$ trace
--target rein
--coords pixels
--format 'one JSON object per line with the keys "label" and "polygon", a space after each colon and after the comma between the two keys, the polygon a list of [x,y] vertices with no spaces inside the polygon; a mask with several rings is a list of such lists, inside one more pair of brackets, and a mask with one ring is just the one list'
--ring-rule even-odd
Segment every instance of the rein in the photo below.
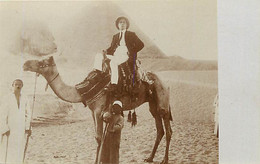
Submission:
{"label": "rein", "polygon": [[57,73],[55,77],[50,81],[47,83],[50,84],[59,76],[59,73]]}
{"label": "rein", "polygon": [[[43,61],[40,66],[40,68],[51,67],[52,66],[56,66],[56,64],[54,63],[49,64],[51,63],[47,64],[49,63],[45,64]],[[57,73],[53,79],[49,81],[48,80],[45,88],[45,92],[47,89],[49,84],[50,85],[59,75],[59,73]]]}
{"label": "rein", "polygon": [[45,91],[47,91],[48,87],[59,75],[59,73],[57,73],[57,74],[51,81],[47,81],[45,88]]}
{"label": "rein", "polygon": [[[52,66],[56,66],[56,64],[55,63],[47,64],[49,63],[45,64],[44,62],[41,62],[40,67],[41,68],[49,67]],[[51,80],[47,83],[49,84],[52,83],[59,75],[59,74],[58,72],[56,76],[55,74],[55,77]]]}

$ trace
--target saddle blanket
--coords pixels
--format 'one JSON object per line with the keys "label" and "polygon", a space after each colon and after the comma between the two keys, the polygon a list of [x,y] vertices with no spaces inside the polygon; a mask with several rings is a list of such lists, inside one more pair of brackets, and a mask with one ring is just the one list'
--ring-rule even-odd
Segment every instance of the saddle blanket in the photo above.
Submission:
{"label": "saddle blanket", "polygon": [[81,95],[83,104],[86,106],[91,103],[95,101],[103,95],[105,94],[105,90],[104,89],[110,82],[110,75],[106,73],[104,73],[100,71],[95,70],[91,72],[90,72],[83,82],[80,83],[75,85],[75,87],[80,95]]}
{"label": "saddle blanket", "polygon": [[[75,87],[82,98],[82,103],[86,106],[91,103],[95,101],[107,92],[103,89],[106,87],[110,84],[110,81],[111,77],[109,72],[109,68],[107,63],[106,62],[103,66],[103,72],[96,70],[91,71],[88,75],[84,80],[84,81],[80,83],[75,85]],[[138,90],[139,89],[139,85],[141,81],[151,84],[153,83],[153,80],[151,80],[146,72],[142,70],[139,73],[137,67],[135,64],[135,69],[131,69],[131,67],[128,63],[127,61],[119,66],[119,81],[117,86],[117,90],[119,93],[119,95],[132,95],[134,90]]]}

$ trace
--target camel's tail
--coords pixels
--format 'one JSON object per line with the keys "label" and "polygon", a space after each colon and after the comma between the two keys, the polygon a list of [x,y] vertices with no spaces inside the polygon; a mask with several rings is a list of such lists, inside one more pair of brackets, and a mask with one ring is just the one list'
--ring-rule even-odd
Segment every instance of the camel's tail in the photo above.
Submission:
{"label": "camel's tail", "polygon": [[169,111],[170,119],[169,117],[170,121],[173,121],[173,118],[171,112],[171,106],[169,104]]}

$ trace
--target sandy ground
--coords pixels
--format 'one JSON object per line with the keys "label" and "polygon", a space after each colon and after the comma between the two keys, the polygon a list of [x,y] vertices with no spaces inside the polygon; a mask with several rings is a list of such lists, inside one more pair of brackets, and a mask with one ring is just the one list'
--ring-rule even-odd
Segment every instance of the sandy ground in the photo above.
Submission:
{"label": "sandy ground", "polygon": [[[39,125],[33,128],[33,134],[29,144],[26,160],[29,164],[42,163],[60,163],[64,164],[75,163],[80,163],[84,164],[89,163],[94,163],[96,150],[97,145],[94,138],[94,131],[92,118],[89,116],[87,120],[79,122],[61,125]],[[172,122],[171,125],[173,130],[173,134],[170,147],[169,159],[169,163],[218,163],[218,139],[213,134],[213,130],[214,126],[213,123],[201,123],[179,122]],[[125,118],[125,126],[122,132],[122,136],[120,154],[120,159],[121,163],[143,163],[144,158],[148,157],[155,140],[156,132],[154,121],[148,110],[148,105],[142,105],[137,111],[138,119],[138,123],[136,127],[132,128]],[[161,142],[156,155],[154,159],[154,163],[158,163],[164,158],[165,136]]]}
{"label": "sandy ground", "polygon": [[[213,115],[213,101],[217,91],[217,71],[182,71],[164,72],[159,73],[171,90],[171,95],[170,99],[172,110],[173,121],[171,124],[173,131],[169,154],[169,163],[173,164],[178,163],[218,163],[218,139],[213,133],[214,128]],[[96,154],[96,147],[97,145],[95,140],[94,125],[89,108],[84,108],[82,104],[67,104],[68,107],[56,98],[50,100],[43,97],[36,98],[47,101],[39,105],[37,109],[45,112],[38,112],[38,116],[43,114],[44,118],[36,120],[33,126],[33,134],[30,140],[26,158],[26,162],[30,164],[57,164],[66,164],[77,163],[81,164],[94,163]],[[155,122],[148,109],[147,103],[137,108],[137,112],[138,124],[133,129],[125,116],[125,126],[122,132],[120,155],[120,163],[144,163],[143,160],[149,156],[155,141],[156,133]],[[165,148],[165,136],[159,146],[153,162],[157,164],[163,160]],[[126,117],[129,112],[125,112]],[[54,111],[50,112],[52,108]]]}

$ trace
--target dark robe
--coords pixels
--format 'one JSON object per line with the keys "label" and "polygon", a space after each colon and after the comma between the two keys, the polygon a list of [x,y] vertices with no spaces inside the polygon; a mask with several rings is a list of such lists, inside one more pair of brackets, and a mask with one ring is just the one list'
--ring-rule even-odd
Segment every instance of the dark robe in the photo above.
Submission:
{"label": "dark robe", "polygon": [[103,145],[101,156],[101,163],[104,164],[119,164],[119,152],[121,136],[121,131],[124,125],[124,120],[120,113],[115,115],[112,115],[111,119],[109,122],[108,128]]}

